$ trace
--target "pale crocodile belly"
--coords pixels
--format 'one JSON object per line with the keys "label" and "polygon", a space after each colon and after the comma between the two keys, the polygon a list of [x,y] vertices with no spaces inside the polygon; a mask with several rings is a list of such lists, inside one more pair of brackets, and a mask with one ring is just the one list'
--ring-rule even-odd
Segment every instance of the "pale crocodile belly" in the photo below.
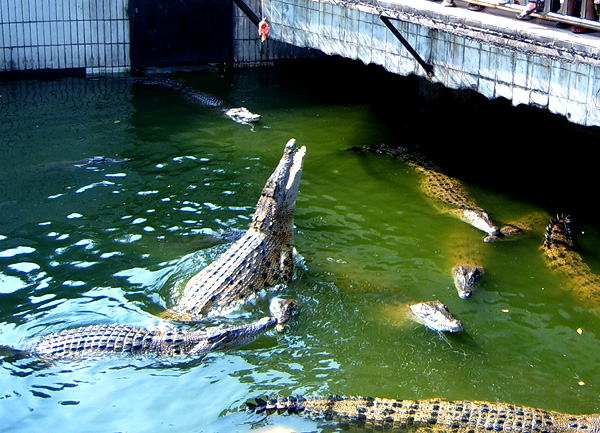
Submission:
{"label": "pale crocodile belly", "polygon": [[222,314],[235,309],[266,287],[275,283],[279,279],[280,267],[279,258],[281,254],[280,241],[266,234],[254,231],[250,231],[215,261],[201,271],[189,281],[184,290],[182,297],[175,307],[174,311],[197,317],[208,315]]}

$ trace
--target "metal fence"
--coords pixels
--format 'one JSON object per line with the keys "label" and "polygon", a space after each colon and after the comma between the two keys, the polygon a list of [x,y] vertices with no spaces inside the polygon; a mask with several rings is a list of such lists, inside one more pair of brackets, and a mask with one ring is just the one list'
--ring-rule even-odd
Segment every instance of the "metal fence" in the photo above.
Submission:
{"label": "metal fence", "polygon": [[104,73],[116,73],[128,70],[130,66],[129,53],[129,31],[128,0],[1,0],[0,5],[0,71],[21,71],[45,69],[66,69],[83,68],[87,74]]}

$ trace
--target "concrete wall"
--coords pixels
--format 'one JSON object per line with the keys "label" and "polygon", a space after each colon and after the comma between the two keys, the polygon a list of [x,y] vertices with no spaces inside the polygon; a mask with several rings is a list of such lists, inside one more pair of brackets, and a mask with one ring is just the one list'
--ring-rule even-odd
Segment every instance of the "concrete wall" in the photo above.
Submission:
{"label": "concrete wall", "polygon": [[[311,58],[321,54],[313,50],[304,47],[297,47],[291,44],[280,41],[273,38],[268,38],[265,42],[261,42],[257,28],[245,14],[236,6],[234,6],[233,15],[234,24],[233,37],[233,62],[235,66],[263,66],[268,65],[275,60],[283,59],[306,58]],[[266,16],[263,8],[264,0],[245,0],[245,2],[260,19]]]}
{"label": "concrete wall", "polygon": [[127,71],[130,66],[129,51],[129,31],[128,0],[0,0],[0,71],[21,71],[45,69],[62,69],[83,68],[87,74],[119,73]]}
{"label": "concrete wall", "polygon": [[271,23],[272,38],[300,47],[310,47],[324,52],[383,66],[387,71],[404,76],[411,74],[426,76],[426,72],[381,20],[379,15],[385,15],[422,58],[434,68],[434,75],[428,79],[454,89],[472,89],[491,99],[502,97],[512,101],[513,105],[526,104],[540,107],[564,116],[574,123],[586,126],[600,126],[600,61],[597,50],[577,52],[573,44],[563,50],[558,46],[539,43],[532,39],[518,38],[501,29],[483,29],[444,15],[437,11],[428,15],[424,9],[429,2],[419,2],[419,9],[397,5],[386,8],[383,2],[376,2],[378,6],[337,0],[263,0],[265,14]]}

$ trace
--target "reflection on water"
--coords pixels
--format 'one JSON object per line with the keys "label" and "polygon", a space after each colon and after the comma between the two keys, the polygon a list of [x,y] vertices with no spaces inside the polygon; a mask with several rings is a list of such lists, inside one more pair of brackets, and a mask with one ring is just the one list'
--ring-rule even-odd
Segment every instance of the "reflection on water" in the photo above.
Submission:
{"label": "reflection on water", "polygon": [[[459,180],[500,226],[534,213],[572,213],[578,250],[594,272],[600,273],[599,228],[589,199],[590,163],[585,157],[575,169],[574,155],[549,156],[530,129],[492,128],[491,117],[516,125],[519,116],[537,116],[541,137],[588,139],[596,133],[523,108],[505,110],[501,100],[489,103],[465,95],[452,97],[413,78],[392,77],[377,70],[346,62],[275,69],[226,72],[215,70],[170,76],[264,116],[254,129],[233,122],[218,111],[199,107],[169,89],[133,85],[125,79],[0,82],[0,344],[21,348],[40,335],[72,327],[115,322],[149,327],[162,326],[158,314],[174,302],[185,280],[226,248],[215,235],[226,228],[246,229],[262,186],[278,161],[284,144],[293,137],[308,150],[296,215],[296,246],[304,261],[284,294],[298,298],[301,308],[284,334],[271,334],[240,350],[211,354],[202,360],[111,357],[92,360],[51,362],[2,352],[0,408],[4,431],[80,431],[81,421],[92,431],[267,431],[267,427],[283,426],[300,431],[340,431],[338,427],[290,416],[267,419],[237,412],[247,399],[265,393],[360,395],[399,398],[477,399],[512,402],[574,413],[598,412],[598,316],[575,298],[559,275],[549,271],[539,250],[543,226],[511,242],[484,244],[482,233],[455,218],[440,213],[420,189],[418,173],[400,161],[378,155],[356,154],[345,149],[372,143],[400,144],[421,152]],[[461,334],[441,336],[402,318],[406,303],[440,299],[466,327]],[[459,300],[450,273],[454,259],[475,246],[487,270],[472,298]],[[241,312],[242,320],[253,320],[268,312],[268,299],[261,299]],[[86,165],[80,161],[96,156],[128,159],[122,162]],[[495,149],[487,143],[492,132],[504,147]]]}

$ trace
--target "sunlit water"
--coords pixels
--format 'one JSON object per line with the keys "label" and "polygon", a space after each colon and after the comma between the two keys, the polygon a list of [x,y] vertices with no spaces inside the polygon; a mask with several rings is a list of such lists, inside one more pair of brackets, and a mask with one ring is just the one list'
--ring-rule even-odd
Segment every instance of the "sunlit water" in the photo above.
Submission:
{"label": "sunlit water", "polygon": [[[224,72],[217,70],[172,74],[174,78],[265,116],[254,128],[232,122],[218,111],[199,107],[172,90],[134,85],[122,79],[0,82],[0,344],[21,348],[42,335],[72,327],[115,322],[149,327],[162,326],[157,314],[173,303],[186,280],[225,248],[213,237],[220,229],[246,229],[261,189],[280,157],[286,140],[293,137],[308,149],[296,214],[296,245],[299,255],[294,281],[279,294],[299,299],[300,309],[284,333],[270,333],[244,349],[210,354],[204,358],[107,357],[78,361],[52,361],[6,356],[0,359],[0,431],[120,432],[248,432],[280,426],[301,431],[337,431],[348,428],[293,416],[265,418],[239,411],[246,400],[263,394],[356,395],[396,398],[434,398],[503,401],[574,413],[600,412],[598,389],[600,385],[598,315],[569,293],[563,280],[547,268],[539,251],[544,227],[510,243],[482,244],[483,233],[439,211],[419,188],[419,175],[404,163],[383,156],[346,151],[349,147],[375,143],[403,145],[424,153],[463,182],[478,203],[502,225],[533,212],[571,212],[579,251],[595,272],[600,272],[600,227],[593,213],[596,197],[590,163],[570,156],[568,143],[597,139],[559,120],[535,112],[474,106],[433,93],[425,103],[426,85],[353,64],[343,63],[260,70]],[[404,319],[405,304],[440,298],[464,324],[465,330],[457,335],[439,335]],[[449,270],[465,245],[474,245],[488,270],[474,296],[467,300],[458,299]],[[245,322],[267,315],[268,295],[229,320]],[[76,167],[73,162],[97,155],[130,159],[123,163]],[[549,136],[568,144],[555,154]]]}

